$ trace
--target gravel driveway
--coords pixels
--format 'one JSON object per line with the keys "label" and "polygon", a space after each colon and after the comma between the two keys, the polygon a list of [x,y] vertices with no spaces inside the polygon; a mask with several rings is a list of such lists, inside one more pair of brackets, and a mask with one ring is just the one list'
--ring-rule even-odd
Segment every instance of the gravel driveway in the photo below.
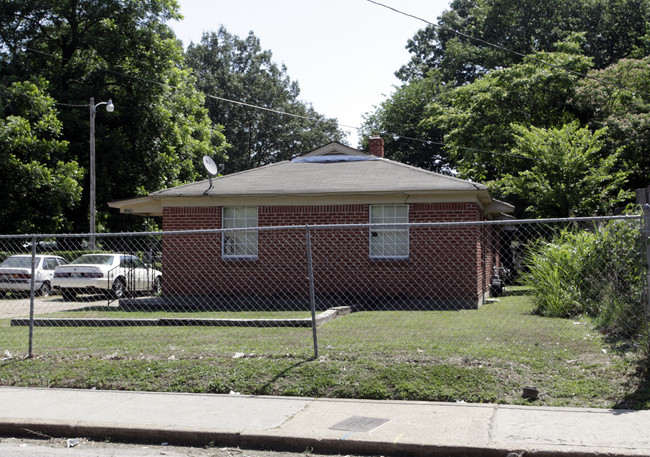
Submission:
{"label": "gravel driveway", "polygon": [[[34,302],[34,314],[39,315],[62,311],[78,309],[95,306],[107,306],[107,299],[101,295],[86,295],[80,296],[74,301],[64,301],[60,295],[53,295],[45,298],[35,297]],[[6,298],[0,299],[0,319],[24,317],[29,317],[30,313],[30,301],[29,297],[22,297],[20,298]],[[113,302],[114,306],[118,302]]]}

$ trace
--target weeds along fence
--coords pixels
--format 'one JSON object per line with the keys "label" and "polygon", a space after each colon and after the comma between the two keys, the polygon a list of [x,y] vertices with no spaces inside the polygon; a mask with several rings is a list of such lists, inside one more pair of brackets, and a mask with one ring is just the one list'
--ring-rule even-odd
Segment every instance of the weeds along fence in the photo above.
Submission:
{"label": "weeds along fence", "polygon": [[505,353],[523,358],[532,352],[544,352],[559,360],[600,355],[605,344],[641,351],[647,342],[648,310],[646,256],[647,233],[641,216],[626,217],[460,223],[298,226],[145,233],[98,234],[91,249],[88,234],[58,235],[0,236],[0,347],[5,359],[25,357],[95,357],[129,359],[187,359],[213,357],[311,357],[356,358],[366,356],[407,359],[479,361],[495,360]]}

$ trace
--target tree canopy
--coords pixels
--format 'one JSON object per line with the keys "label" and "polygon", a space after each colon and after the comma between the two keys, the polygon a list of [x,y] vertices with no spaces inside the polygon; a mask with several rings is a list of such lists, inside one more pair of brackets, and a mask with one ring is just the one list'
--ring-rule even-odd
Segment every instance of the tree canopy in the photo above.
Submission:
{"label": "tree canopy", "polygon": [[[530,186],[505,185],[505,177],[511,185],[524,172],[530,179],[530,160],[521,160],[523,127],[536,137],[538,143],[560,147],[562,142],[548,140],[541,132],[573,138],[586,134],[585,127],[598,141],[598,147],[589,153],[588,163],[596,170],[630,170],[629,177],[601,182],[601,190],[590,188],[598,196],[606,196],[619,206],[635,187],[647,187],[650,177],[649,133],[650,107],[649,67],[650,41],[650,0],[454,0],[438,21],[417,32],[407,45],[412,58],[395,73],[403,83],[367,117],[361,131],[381,133],[387,138],[385,155],[420,166],[488,184],[497,198],[506,197],[517,205],[517,213],[539,216],[567,214],[567,206],[557,198],[546,197],[558,207],[532,203]],[[613,211],[614,206],[594,203],[591,215]],[[547,160],[558,160],[566,166],[578,167],[578,163],[548,156]],[[571,203],[569,212],[582,215],[587,210]],[[539,180],[553,180],[539,167],[535,167]],[[573,186],[576,194],[565,198],[587,198]],[[545,193],[559,191],[556,186],[544,186]],[[445,163],[439,171],[431,163]],[[617,157],[616,167],[607,161]],[[562,146],[561,151],[569,154],[570,148]]]}
{"label": "tree canopy", "polygon": [[62,124],[58,118],[53,99],[46,94],[44,81],[38,80],[34,82],[16,82],[7,87],[0,87],[0,164],[0,233],[9,233],[14,231],[52,233],[69,228],[68,222],[61,216],[81,199],[81,182],[84,174],[76,162],[66,160],[68,143],[61,139]]}
{"label": "tree canopy", "polygon": [[[603,70],[594,70],[589,73],[590,78],[581,79],[577,84],[576,93],[573,100],[582,119],[593,129],[608,128],[608,133],[603,151],[606,156],[622,148],[622,159],[629,164],[631,173],[630,182],[631,189],[648,187],[650,179],[650,118],[650,55],[640,59],[622,59]],[[608,85],[600,83],[599,80],[612,83]]]}
{"label": "tree canopy", "polygon": [[[217,31],[204,34],[201,42],[190,44],[187,51],[187,60],[197,79],[197,88],[210,95],[205,102],[212,122],[223,126],[223,131],[230,144],[225,172],[231,173],[290,158],[332,141],[342,141],[345,135],[339,130],[335,119],[327,119],[318,113],[308,104],[299,99],[300,91],[298,83],[289,78],[286,67],[273,62],[271,50],[263,50],[259,39],[251,32],[244,39],[232,34],[222,26]],[[254,109],[250,105],[259,106],[267,109]],[[241,103],[233,103],[227,100],[234,100]],[[294,116],[283,114],[279,112],[290,113]]]}
{"label": "tree canopy", "polygon": [[[428,114],[427,104],[441,99],[445,91],[444,85],[435,76],[414,81],[397,89],[391,97],[382,102],[378,109],[373,113],[366,115],[363,126],[360,130],[363,145],[367,148],[367,140],[370,136],[378,134],[384,137],[385,145],[385,156],[390,159],[438,172],[449,172],[449,162],[447,154],[442,150],[444,131],[433,123],[428,124],[421,122]],[[428,141],[417,141],[424,138]]]}
{"label": "tree canopy", "polygon": [[605,129],[592,132],[575,121],[559,127],[551,128],[526,127],[512,124],[512,129],[515,133],[515,144],[512,151],[522,165],[516,173],[506,175],[492,182],[491,188],[506,196],[515,195],[525,207],[527,217],[564,217],[589,216],[611,212],[618,205],[631,197],[632,193],[622,189],[630,172],[621,168],[620,151],[616,151],[603,159],[600,153],[604,143]]}
{"label": "tree canopy", "polygon": [[[539,52],[522,62],[503,69],[493,71],[472,83],[456,88],[439,103],[432,103],[429,107],[429,118],[424,122],[438,125],[445,133],[445,142],[458,171],[462,177],[483,181],[493,179],[512,171],[513,162],[509,153],[514,143],[514,131],[511,125],[521,125],[547,128],[561,125],[574,119],[576,114],[568,102],[574,94],[576,81],[580,78],[576,73],[583,73],[589,70],[592,61],[580,53],[578,37],[573,37],[573,41],[558,43],[558,52]],[[572,70],[574,74],[557,67]],[[551,67],[541,61],[556,65]]]}
{"label": "tree canopy", "polygon": [[[225,172],[234,172],[291,157],[329,142],[345,140],[334,119],[325,118],[300,98],[299,84],[289,78],[286,67],[273,63],[271,51],[261,49],[260,41],[252,33],[243,40],[223,29],[206,34],[200,44],[191,44],[186,54],[166,22],[181,18],[177,0],[0,0],[0,87],[17,89],[37,78],[34,100],[49,100],[51,112],[41,122],[29,118],[29,110],[23,110],[19,116],[4,110],[0,122],[26,131],[6,133],[14,148],[3,153],[14,154],[22,166],[38,162],[43,177],[51,180],[51,186],[68,184],[66,197],[48,213],[56,223],[47,225],[52,230],[88,231],[89,174],[81,172],[89,167],[89,114],[91,98],[98,105],[95,118],[97,231],[129,230],[152,227],[151,221],[116,214],[108,209],[108,201],[129,198],[206,177],[201,158],[205,155],[227,165]],[[33,231],[38,225],[29,217],[20,218],[20,199],[7,201],[18,218],[8,218],[3,230],[13,232]],[[59,161],[42,159],[29,144],[46,141]],[[47,120],[52,126],[48,137],[37,128]],[[107,114],[101,103],[112,99],[115,111]],[[8,160],[0,173],[11,174],[11,166],[18,165]]]}
{"label": "tree canopy", "polygon": [[[226,139],[207,117],[203,96],[195,90],[193,76],[186,66],[181,45],[164,22],[179,17],[178,6],[174,0],[107,0],[102,2],[70,0],[34,1],[22,0],[2,0],[0,7],[0,67],[3,85],[37,75],[49,82],[48,93],[58,104],[62,124],[61,138],[69,142],[64,160],[78,163],[82,169],[88,169],[89,101],[92,96],[98,103],[112,98],[116,108],[113,114],[97,109],[96,125],[98,230],[122,230],[135,228],[145,222],[140,218],[127,219],[114,214],[108,219],[107,201],[131,197],[195,179],[200,175],[202,155],[221,156]],[[83,192],[81,202],[61,215],[70,229],[81,232],[88,229],[88,192]],[[82,183],[83,189],[89,189],[87,180]]]}
{"label": "tree canopy", "polygon": [[473,81],[494,69],[502,68],[521,62],[521,56],[546,51],[552,51],[555,43],[564,40],[573,33],[585,33],[585,56],[593,58],[595,68],[602,69],[622,58],[635,54],[646,55],[650,49],[648,38],[650,34],[650,2],[646,0],[452,0],[449,9],[438,18],[436,25],[429,25],[415,34],[406,47],[412,55],[410,61],[399,69],[396,74],[402,81],[407,82],[426,76],[433,69],[441,70],[444,79],[458,86]]}

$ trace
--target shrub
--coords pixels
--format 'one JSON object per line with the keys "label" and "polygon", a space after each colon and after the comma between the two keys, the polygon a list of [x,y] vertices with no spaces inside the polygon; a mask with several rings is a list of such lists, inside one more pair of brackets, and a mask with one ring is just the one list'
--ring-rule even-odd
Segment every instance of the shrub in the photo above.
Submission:
{"label": "shrub", "polygon": [[639,333],[645,320],[645,305],[643,301],[643,293],[645,278],[645,269],[642,236],[638,227],[626,221],[612,221],[597,230],[593,249],[594,263],[590,263],[592,270],[587,272],[592,281],[589,285],[594,292],[592,299],[593,314],[599,326],[604,332],[619,336],[631,336]]}
{"label": "shrub", "polygon": [[535,291],[534,303],[536,312],[547,317],[558,317],[562,318],[571,317],[584,313],[586,301],[583,296],[584,287],[580,287],[585,267],[585,260],[589,255],[591,243],[591,234],[584,232],[574,233],[564,230],[550,242],[542,241],[534,242],[529,249],[526,261],[527,272],[523,277],[523,283]]}
{"label": "shrub", "polygon": [[586,315],[593,317],[599,329],[605,333],[621,337],[630,337],[639,334],[645,322],[642,295],[644,280],[644,267],[641,235],[638,226],[627,221],[617,220],[594,227],[592,231],[565,229],[549,242],[539,241],[531,245],[526,258],[527,273],[523,276],[523,282],[535,291],[535,311],[543,316],[564,318]]}

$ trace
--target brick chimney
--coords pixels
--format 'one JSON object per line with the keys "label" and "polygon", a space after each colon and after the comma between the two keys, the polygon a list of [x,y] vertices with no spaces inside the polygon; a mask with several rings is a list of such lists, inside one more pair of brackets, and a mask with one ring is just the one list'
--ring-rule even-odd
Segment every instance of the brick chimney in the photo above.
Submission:
{"label": "brick chimney", "polygon": [[384,139],[376,135],[369,138],[368,141],[369,149],[369,153],[378,157],[383,158],[384,156]]}

